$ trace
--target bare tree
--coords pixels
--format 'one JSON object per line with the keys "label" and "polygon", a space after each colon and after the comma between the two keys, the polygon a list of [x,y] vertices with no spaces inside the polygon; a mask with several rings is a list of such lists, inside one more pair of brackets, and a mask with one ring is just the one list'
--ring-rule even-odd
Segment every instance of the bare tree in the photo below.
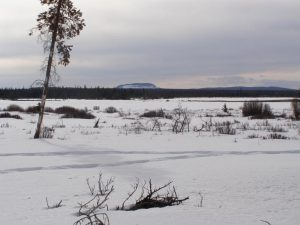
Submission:
{"label": "bare tree", "polygon": [[81,11],[74,7],[72,0],[40,0],[42,5],[48,5],[49,9],[46,11],[39,14],[37,20],[37,25],[30,33],[31,36],[35,30],[39,33],[39,38],[43,43],[44,51],[50,54],[48,56],[45,60],[46,65],[43,69],[47,72],[43,84],[43,90],[39,112],[39,117],[35,134],[33,138],[40,138],[42,124],[49,85],[49,82],[53,73],[55,73],[55,66],[56,62],[54,58],[56,54],[59,58],[57,63],[66,66],[70,63],[70,53],[72,50],[73,45],[67,45],[65,41],[73,38],[79,35],[81,31],[85,25],[82,15]]}

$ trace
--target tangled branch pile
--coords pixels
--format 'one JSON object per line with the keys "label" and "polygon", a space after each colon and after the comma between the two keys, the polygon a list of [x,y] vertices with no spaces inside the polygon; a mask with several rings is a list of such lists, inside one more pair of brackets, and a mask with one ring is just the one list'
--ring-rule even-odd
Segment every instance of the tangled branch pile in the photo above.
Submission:
{"label": "tangled branch pile", "polygon": [[[174,186],[171,187],[172,182],[170,182],[162,186],[157,188],[153,187],[153,185],[151,179],[150,179],[148,183],[146,181],[141,187],[141,193],[140,197],[136,200],[135,204],[130,205],[126,207],[125,206],[126,201],[127,201],[135,194],[138,189],[139,185],[140,187],[138,180],[137,182],[133,187],[133,191],[129,193],[128,192],[128,196],[123,203],[122,206],[117,208],[118,209],[131,211],[140,209],[159,208],[165,207],[168,206],[179,205],[183,202],[189,199],[189,197],[188,197],[181,199],[178,196],[176,190]],[[166,192],[162,193],[160,193],[164,190]]]}

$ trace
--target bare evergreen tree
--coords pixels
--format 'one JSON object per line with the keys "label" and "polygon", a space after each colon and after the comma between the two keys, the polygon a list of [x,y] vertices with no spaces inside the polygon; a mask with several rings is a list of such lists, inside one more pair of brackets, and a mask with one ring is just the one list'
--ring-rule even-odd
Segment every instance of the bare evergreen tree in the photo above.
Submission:
{"label": "bare evergreen tree", "polygon": [[70,63],[70,53],[72,49],[73,45],[67,45],[65,41],[73,38],[79,35],[81,31],[85,26],[84,19],[82,19],[82,15],[81,11],[74,7],[72,0],[40,0],[42,5],[48,5],[49,9],[46,11],[39,14],[37,20],[37,26],[33,28],[29,35],[32,35],[35,30],[39,33],[39,38],[43,43],[44,49],[48,56],[45,60],[46,64],[43,69],[47,72],[43,84],[43,91],[41,99],[39,117],[35,134],[33,138],[40,138],[45,106],[50,81],[51,77],[55,72],[55,67],[56,63],[55,56],[56,54],[59,58],[57,63],[66,66]]}

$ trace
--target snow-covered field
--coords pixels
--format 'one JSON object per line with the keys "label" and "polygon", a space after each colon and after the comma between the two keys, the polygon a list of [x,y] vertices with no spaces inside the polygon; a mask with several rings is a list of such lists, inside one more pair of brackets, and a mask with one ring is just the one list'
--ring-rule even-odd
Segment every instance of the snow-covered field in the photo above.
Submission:
{"label": "snow-covered field", "polygon": [[[70,106],[90,111],[97,118],[92,120],[76,119],[61,119],[59,114],[46,113],[44,125],[55,129],[53,138],[36,140],[32,138],[36,127],[37,114],[10,112],[22,116],[22,120],[0,118],[0,225],[72,225],[77,219],[78,203],[88,201],[91,197],[86,180],[88,178],[91,183],[96,182],[100,170],[106,179],[113,177],[115,189],[108,201],[108,211],[104,210],[109,216],[111,225],[237,225],[300,225],[300,122],[287,119],[292,113],[289,102],[269,102],[274,115],[286,114],[287,118],[280,118],[264,120],[252,120],[242,116],[241,109],[244,99],[221,99],[126,100],[122,101],[100,100],[66,100],[48,101],[47,106],[54,109],[63,106]],[[170,181],[174,182],[179,197],[190,197],[181,205],[163,208],[145,209],[134,211],[120,211],[114,210],[117,205],[121,205],[138,177],[140,181],[152,179],[154,186],[160,186]],[[176,133],[172,132],[173,119],[140,118],[145,111],[162,109],[170,115],[178,107],[186,109],[191,120],[190,132]],[[16,101],[0,100],[0,111],[12,104],[16,104],[24,108],[37,105],[37,101]],[[219,133],[215,126],[221,126],[225,122],[229,123],[235,134],[231,135]],[[62,201],[62,207],[47,210],[46,196],[50,205]],[[122,113],[109,114],[103,111],[111,105]],[[231,116],[224,116],[222,109],[225,100]],[[274,132],[288,139],[269,139]],[[155,121],[160,123],[161,131],[154,127]],[[99,117],[99,128],[92,128]],[[127,202],[134,203],[135,197]]]}

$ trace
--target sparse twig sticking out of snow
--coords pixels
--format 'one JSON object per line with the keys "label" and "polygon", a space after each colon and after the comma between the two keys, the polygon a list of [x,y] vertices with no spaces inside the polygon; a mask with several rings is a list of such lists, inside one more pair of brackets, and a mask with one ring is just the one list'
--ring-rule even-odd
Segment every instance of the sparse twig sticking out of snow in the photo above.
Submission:
{"label": "sparse twig sticking out of snow", "polygon": [[199,192],[200,200],[199,207],[203,208],[201,207],[203,207],[203,203],[204,197],[201,192]]}
{"label": "sparse twig sticking out of snow", "polygon": [[89,178],[87,178],[86,181],[87,184],[91,195],[93,196],[95,192],[95,185],[92,186],[89,181]]}
{"label": "sparse twig sticking out of snow", "polygon": [[59,200],[61,201],[53,205],[50,205],[48,201],[48,199],[46,196],[46,200],[47,208],[50,209],[58,208],[62,206],[62,200]]}

